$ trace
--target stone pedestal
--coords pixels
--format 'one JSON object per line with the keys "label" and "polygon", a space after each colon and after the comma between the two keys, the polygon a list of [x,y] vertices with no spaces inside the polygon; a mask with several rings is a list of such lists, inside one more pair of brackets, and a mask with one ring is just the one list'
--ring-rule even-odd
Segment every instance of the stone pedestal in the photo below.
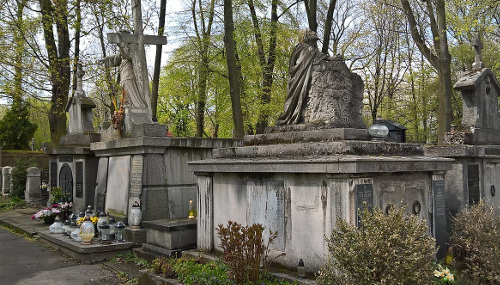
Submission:
{"label": "stone pedestal", "polygon": [[196,180],[193,173],[189,171],[187,163],[191,161],[211,158],[212,148],[230,147],[236,144],[240,144],[242,140],[220,139],[183,138],[152,137],[140,137],[136,138],[125,138],[91,144],[91,149],[99,159],[98,182],[96,208],[103,208],[113,216],[126,221],[134,201],[140,201],[144,221],[171,218],[182,218],[187,217],[189,200],[196,201]]}
{"label": "stone pedestal", "polygon": [[25,200],[27,204],[41,202],[42,198],[41,185],[41,172],[39,168],[35,167],[31,167],[26,170],[26,183]]}
{"label": "stone pedestal", "polygon": [[[316,141],[282,144],[278,135],[272,138],[274,144],[249,146],[214,150],[213,159],[191,162],[190,166],[197,176],[198,192],[198,249],[205,251],[218,250],[219,241],[215,229],[219,223],[225,225],[230,220],[246,225],[261,223],[268,229],[278,232],[278,236],[271,248],[287,254],[274,261],[286,267],[295,268],[298,260],[302,258],[310,270],[317,270],[326,262],[327,250],[324,238],[330,234],[335,225],[337,215],[353,224],[358,225],[358,210],[366,205],[370,208],[389,209],[393,206],[407,205],[407,212],[417,214],[424,219],[441,244],[445,244],[447,237],[442,235],[438,228],[446,228],[441,218],[443,208],[433,209],[436,190],[444,181],[443,172],[451,168],[453,159],[424,157],[421,145],[360,141],[329,141],[330,134],[341,130],[323,130],[323,138],[316,132],[300,134],[296,137],[316,137]],[[283,135],[282,141],[289,141],[294,135],[289,133]],[[245,142],[254,142],[257,137],[245,137]],[[343,130],[354,134],[358,131]]]}

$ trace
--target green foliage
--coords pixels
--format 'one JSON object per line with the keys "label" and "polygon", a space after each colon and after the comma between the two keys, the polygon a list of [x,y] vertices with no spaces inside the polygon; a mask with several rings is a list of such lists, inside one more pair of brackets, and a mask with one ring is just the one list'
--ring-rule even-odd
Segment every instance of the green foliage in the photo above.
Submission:
{"label": "green foliage", "polygon": [[50,188],[50,198],[49,202],[53,204],[56,204],[62,201],[66,201],[68,197],[63,193],[63,189],[60,187],[57,186]]}
{"label": "green foliage", "polygon": [[9,211],[12,210],[19,208],[24,208],[26,205],[25,200],[21,198],[16,196],[13,196],[10,198],[5,202],[0,203],[0,211],[5,210]]}
{"label": "green foliage", "polygon": [[32,158],[27,160],[23,158],[18,158],[11,172],[11,181],[12,183],[11,196],[24,197],[24,192],[26,188],[26,169],[30,167],[37,167],[37,164]]}
{"label": "green foliage", "polygon": [[[176,259],[168,259],[163,257],[154,260],[152,264],[153,270],[155,273],[166,278],[177,278],[182,284],[191,285],[216,285],[224,285],[241,284],[243,285],[252,284],[247,282],[237,283],[229,277],[227,265],[219,261],[210,261],[202,257],[195,258],[189,257],[184,257]],[[279,280],[275,277],[267,273],[260,274],[257,282],[258,284],[279,285],[291,284],[288,282]]]}
{"label": "green foliage", "polygon": [[14,101],[15,102],[0,121],[0,139],[2,144],[2,148],[8,150],[26,150],[30,149],[30,143],[37,128],[36,124],[30,122],[28,106],[23,103]]}
{"label": "green foliage", "polygon": [[254,224],[250,226],[245,226],[229,220],[226,228],[221,224],[218,225],[217,234],[221,241],[221,246],[224,253],[224,262],[228,268],[228,276],[238,284],[249,282],[256,284],[259,276],[259,268],[262,255],[268,251],[269,246],[277,236],[277,232],[270,232],[269,242],[265,246],[263,238],[263,232],[265,228],[260,224]]}
{"label": "green foliage", "polygon": [[464,260],[467,268],[464,273],[478,284],[500,284],[500,269],[498,265],[500,264],[500,245],[498,242],[500,239],[500,220],[495,215],[494,208],[485,204],[483,200],[481,202],[468,208],[462,210],[453,220],[453,226],[451,239],[455,255]]}
{"label": "green foliage", "polygon": [[405,207],[393,209],[388,215],[379,210],[370,211],[366,210],[361,215],[362,228],[360,229],[337,217],[336,228],[326,240],[330,257],[326,265],[321,269],[317,280],[318,284],[341,284],[345,285],[374,284],[431,284],[433,271],[432,260],[435,253],[435,240],[428,235],[428,229],[424,221],[413,215],[409,216],[405,215]]}

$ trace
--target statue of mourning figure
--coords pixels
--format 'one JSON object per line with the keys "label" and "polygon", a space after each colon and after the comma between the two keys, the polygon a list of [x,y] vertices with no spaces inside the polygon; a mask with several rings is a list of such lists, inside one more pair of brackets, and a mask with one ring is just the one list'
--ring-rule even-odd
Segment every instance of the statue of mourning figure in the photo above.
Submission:
{"label": "statue of mourning figure", "polygon": [[350,72],[342,57],[338,55],[332,58],[318,50],[317,45],[318,38],[316,32],[309,30],[301,31],[301,42],[294,48],[290,61],[287,96],[284,106],[284,112],[278,119],[276,124],[280,126],[308,124],[329,128],[344,128],[367,129],[361,117],[364,84],[360,76]]}
{"label": "statue of mourning figure", "polygon": [[[119,51],[117,54],[107,57],[102,60],[106,67],[119,67],[120,77],[120,83],[122,96],[120,109],[115,111],[113,118],[113,126],[119,137],[161,136],[165,136],[166,132],[166,126],[152,122],[151,103],[146,61],[144,50],[139,48],[145,44],[138,41],[138,36],[127,31],[121,31],[117,33],[108,34],[109,41],[118,45]],[[106,134],[103,140],[112,140],[115,136],[111,134]],[[155,40],[162,45],[164,38],[156,39],[148,37],[148,41]],[[146,45],[152,42],[145,42]]]}
{"label": "statue of mourning figure", "polygon": [[[103,60],[107,68],[108,67],[115,67],[119,66],[120,74],[120,84],[124,98],[123,99],[123,105],[132,109],[146,110],[150,110],[150,100],[145,95],[147,94],[142,94],[140,90],[143,89],[138,85],[144,83],[141,77],[142,73],[139,71],[135,72],[134,68],[137,69],[138,65],[133,63],[131,52],[131,46],[134,43],[129,43],[125,41],[121,41],[118,43],[119,53],[107,57]],[[121,31],[121,33],[130,33],[126,31]]]}

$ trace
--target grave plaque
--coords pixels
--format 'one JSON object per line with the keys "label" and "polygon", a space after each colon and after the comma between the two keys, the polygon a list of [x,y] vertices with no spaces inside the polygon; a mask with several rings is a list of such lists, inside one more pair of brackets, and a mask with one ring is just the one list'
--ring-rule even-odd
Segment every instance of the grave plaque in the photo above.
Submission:
{"label": "grave plaque", "polygon": [[373,184],[357,184],[356,187],[355,191],[356,197],[355,201],[356,205],[356,221],[358,228],[362,226],[362,224],[360,220],[360,215],[359,215],[365,208],[369,210],[373,210]]}
{"label": "grave plaque", "polygon": [[56,187],[57,185],[57,162],[51,162],[50,165],[50,187]]}
{"label": "grave plaque", "polygon": [[444,180],[435,180],[432,182],[433,194],[434,192],[433,199],[434,237],[436,240],[436,246],[439,247],[437,254],[437,258],[440,259],[446,255],[447,247],[448,236],[447,232],[446,213],[446,206],[445,185]]}
{"label": "grave plaque", "polygon": [[143,163],[143,159],[142,155],[135,155],[132,160],[131,177],[131,194],[134,196],[138,196],[141,194],[142,188],[142,175]]}
{"label": "grave plaque", "polygon": [[83,198],[83,162],[79,161],[77,161],[76,164],[76,197],[81,198]]}
{"label": "grave plaque", "polygon": [[469,205],[475,204],[479,202],[480,198],[479,183],[479,165],[469,165],[467,166],[468,172],[468,183],[469,201]]}
{"label": "grave plaque", "polygon": [[284,251],[285,249],[285,225],[284,192],[284,181],[247,180],[247,191],[250,212],[249,215],[249,220],[250,224],[259,223],[265,226],[266,230],[264,232],[264,241],[269,237],[269,230],[278,231],[278,235],[273,244],[273,249]]}
{"label": "grave plaque", "polygon": [[59,162],[73,162],[73,157],[71,156],[61,156],[58,158]]}

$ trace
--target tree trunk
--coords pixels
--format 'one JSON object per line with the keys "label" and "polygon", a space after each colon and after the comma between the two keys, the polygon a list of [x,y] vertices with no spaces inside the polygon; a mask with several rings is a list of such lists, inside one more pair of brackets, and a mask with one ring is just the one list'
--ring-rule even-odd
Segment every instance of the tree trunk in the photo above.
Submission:
{"label": "tree trunk", "polygon": [[261,107],[256,129],[256,134],[262,134],[269,123],[269,115],[268,106],[271,101],[271,94],[273,82],[273,75],[276,57],[277,33],[277,29],[278,17],[277,12],[278,0],[273,0],[272,3],[271,12],[270,35],[267,60],[265,55],[261,32],[255,8],[252,0],[248,0],[248,5],[250,9],[254,28],[254,34],[258,48],[259,60],[262,72],[262,84],[260,102]]}
{"label": "tree trunk", "polygon": [[323,41],[322,52],[326,54],[328,54],[328,50],[329,46],[331,31],[332,29],[333,15],[335,8],[336,4],[336,0],[330,0],[327,16],[325,24],[325,28]]}
{"label": "tree trunk", "polygon": [[230,93],[232,105],[234,132],[234,137],[241,138],[244,136],[244,129],[240,98],[240,92],[239,71],[236,66],[235,48],[234,35],[233,36],[234,28],[232,4],[232,0],[224,0],[224,27],[225,37],[224,37],[227,60],[229,84],[230,84]]}
{"label": "tree trunk", "polygon": [[448,49],[446,30],[445,5],[444,0],[437,0],[436,5],[437,21],[434,15],[434,10],[431,1],[427,1],[426,5],[434,44],[433,48],[428,47],[422,34],[419,32],[417,23],[408,0],[401,0],[403,10],[407,17],[411,30],[412,37],[420,51],[431,65],[436,69],[440,80],[442,91],[439,95],[438,132],[438,144],[444,143],[445,132],[450,131],[451,125],[451,116],[452,112],[451,107],[452,90],[451,75],[451,56]]}
{"label": "tree trunk", "polygon": [[[67,18],[68,16],[67,1],[57,1],[53,7],[50,0],[39,0],[42,16],[43,31],[49,63],[49,72],[52,89],[51,106],[48,116],[51,135],[51,140],[53,145],[58,145],[61,136],[66,133],[66,116],[65,107],[67,103],[70,83],[70,72],[71,74],[69,52],[70,48],[69,33]],[[55,39],[55,34],[53,28],[54,22],[57,29],[57,45]]]}

